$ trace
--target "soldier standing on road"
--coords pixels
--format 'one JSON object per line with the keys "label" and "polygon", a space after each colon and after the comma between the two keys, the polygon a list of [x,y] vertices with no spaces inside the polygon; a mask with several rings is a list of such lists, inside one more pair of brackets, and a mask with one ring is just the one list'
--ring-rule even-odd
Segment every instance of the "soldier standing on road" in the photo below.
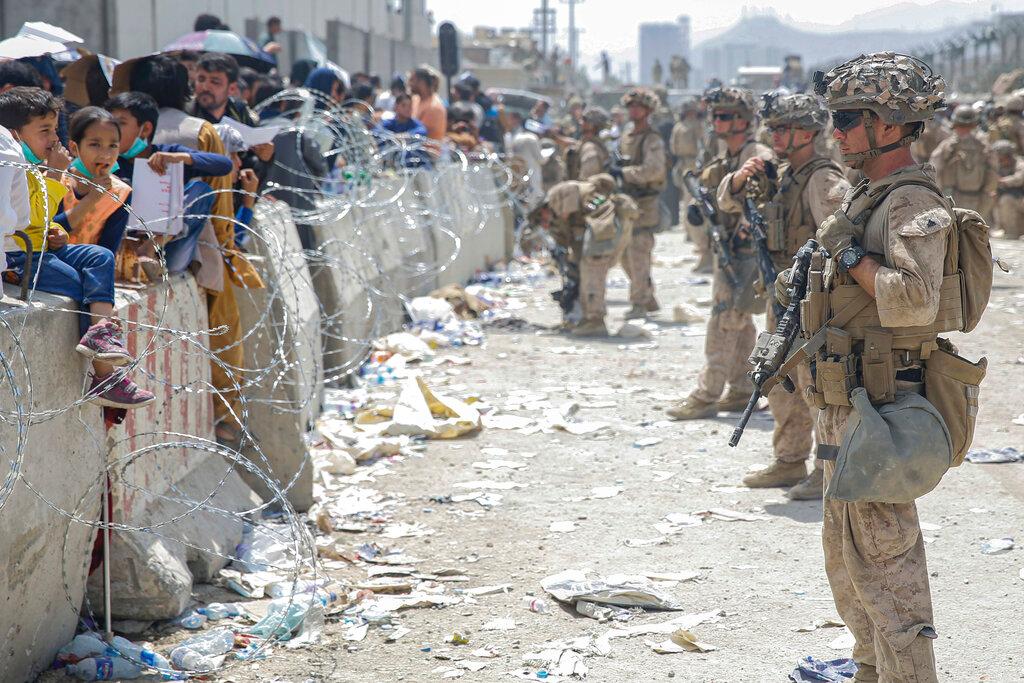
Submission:
{"label": "soldier standing on road", "polygon": [[630,301],[632,306],[625,316],[627,320],[641,318],[660,309],[655,297],[651,273],[655,234],[663,226],[658,196],[667,183],[666,154],[665,145],[660,135],[649,125],[649,118],[658,106],[657,96],[647,88],[633,88],[624,95],[621,101],[627,112],[632,126],[623,135],[619,143],[621,165],[613,164],[610,173],[621,181],[622,192],[633,198],[640,210],[640,216],[635,222],[631,238],[622,256],[622,265],[630,280]]}
{"label": "soldier standing on road", "polygon": [[[698,101],[688,100],[682,105],[680,119],[672,130],[669,147],[672,154],[677,158],[672,171],[672,181],[679,189],[679,195],[683,198],[685,189],[683,178],[685,173],[696,169],[703,142],[704,127]],[[686,228],[689,239],[694,245],[694,250],[699,260],[692,272],[711,274],[711,258],[710,247],[706,231],[697,226],[693,226],[686,222]]]}
{"label": "soldier standing on road", "polygon": [[994,194],[998,181],[995,160],[985,139],[976,131],[981,117],[971,105],[961,105],[956,107],[952,116],[954,134],[939,144],[932,154],[930,160],[941,187],[952,196],[957,206],[977,211],[987,221],[991,220],[991,212],[995,199]]}
{"label": "soldier standing on road", "polygon": [[[949,316],[950,308],[966,309],[959,286],[948,288],[945,280],[959,280],[956,273],[946,276],[947,243],[957,224],[929,166],[915,166],[909,146],[942,103],[944,81],[919,60],[890,52],[859,57],[815,78],[815,90],[826,99],[846,165],[862,168],[867,180],[848,193],[841,208],[820,225],[816,235],[827,259],[811,274],[807,297],[802,301],[801,320],[806,337],[828,327],[829,344],[816,353],[817,384],[813,397],[821,409],[817,420],[820,458],[842,457],[848,423],[862,418],[865,391],[878,406],[927,389],[931,400],[931,381],[925,383],[934,360],[960,358],[945,352],[953,346],[936,336],[939,332],[962,329],[964,314]],[[885,502],[889,497],[853,497],[854,503],[832,496],[832,486],[850,474],[829,460],[825,465],[823,540],[826,570],[838,612],[855,637],[853,657],[859,667],[854,681],[929,683],[937,681],[932,642],[935,638],[928,573],[914,496],[907,502]],[[962,412],[970,414],[970,391],[959,389]],[[889,477],[901,475],[897,466]]]}
{"label": "soldier standing on road", "polygon": [[1018,90],[1008,96],[1003,106],[1003,113],[999,115],[990,127],[988,132],[990,144],[1000,139],[1010,141],[1014,147],[1015,154],[1024,155],[1024,119],[1021,118],[1024,111],[1024,91]]}
{"label": "soldier standing on road", "polygon": [[568,259],[579,271],[579,300],[583,318],[570,332],[575,337],[605,337],[609,334],[605,323],[606,309],[605,296],[608,271],[619,257],[629,240],[633,224],[639,213],[637,206],[631,198],[615,191],[615,182],[609,174],[599,174],[582,181],[568,180],[554,186],[548,193],[545,201],[535,213],[538,222],[548,230],[557,243],[568,250]]}
{"label": "soldier standing on road", "polygon": [[938,116],[927,122],[920,138],[911,144],[911,152],[916,162],[921,164],[928,163],[934,150],[946,139],[953,135],[952,130],[944,118]]}
{"label": "soldier standing on road", "polygon": [[1006,140],[1000,140],[991,145],[997,160],[997,170],[999,177],[996,193],[995,215],[996,227],[1002,231],[1002,237],[1010,239],[1018,239],[1024,229],[1024,158],[1015,155],[1013,144]]}
{"label": "soldier standing on road", "polygon": [[[838,209],[850,185],[838,163],[816,151],[817,138],[828,122],[828,112],[816,96],[808,94],[766,95],[760,118],[770,132],[774,152],[785,161],[779,170],[778,191],[762,211],[766,221],[767,242],[777,273],[791,265],[794,254],[808,239],[813,238],[818,225]],[[754,488],[791,487],[786,495],[792,499],[820,499],[822,495],[822,469],[819,460],[809,475],[806,466],[813,442],[813,428],[817,410],[804,393],[813,383],[808,365],[801,365],[795,374],[797,392],[789,393],[776,386],[767,397],[775,422],[773,437],[774,459],[768,468],[748,475],[742,480],[745,485]],[[717,202],[722,212],[738,215],[743,211],[743,195],[749,183],[743,182],[738,193],[720,191]],[[766,326],[770,331],[776,328],[773,301],[769,301]],[[758,156],[749,161],[761,171],[765,162]]]}
{"label": "soldier standing on road", "polygon": [[[751,316],[758,308],[752,285],[758,268],[749,236],[739,232],[740,216],[722,212],[721,219],[733,252],[735,271],[744,275],[740,278],[743,291],[734,291],[716,262],[712,284],[713,311],[708,323],[705,341],[705,364],[698,377],[698,386],[687,398],[666,411],[669,416],[679,420],[713,418],[719,410],[739,410],[745,407],[752,390],[747,374],[747,360],[755,342],[756,330]],[[773,150],[754,141],[755,106],[753,92],[746,90],[728,87],[710,89],[704,96],[707,108],[713,114],[715,135],[726,144],[726,151],[702,169],[700,182],[713,194],[735,182],[735,191],[767,161],[775,161]]]}
{"label": "soldier standing on road", "polygon": [[591,106],[585,109],[582,116],[580,127],[580,140],[569,147],[566,152],[566,180],[585,180],[593,176],[606,171],[609,164],[610,154],[600,136],[601,132],[607,128],[610,122],[608,113],[601,107]]}

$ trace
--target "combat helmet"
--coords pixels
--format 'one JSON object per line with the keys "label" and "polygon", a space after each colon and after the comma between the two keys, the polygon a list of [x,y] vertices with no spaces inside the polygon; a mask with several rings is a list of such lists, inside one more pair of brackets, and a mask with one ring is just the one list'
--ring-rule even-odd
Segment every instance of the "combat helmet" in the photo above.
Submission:
{"label": "combat helmet", "polygon": [[622,97],[620,101],[623,107],[628,107],[632,104],[638,104],[653,112],[657,110],[660,104],[659,98],[652,90],[642,87],[635,87],[628,90]]}
{"label": "combat helmet", "polygon": [[897,393],[895,401],[878,406],[873,406],[863,386],[853,389],[850,398],[853,408],[837,455],[835,470],[824,497],[850,502],[909,503],[933,490],[953,462],[953,446],[947,426],[938,410],[918,393]]}
{"label": "combat helmet", "polygon": [[592,125],[599,131],[603,130],[608,127],[610,120],[608,112],[599,106],[591,105],[586,108],[582,115],[583,120]]}
{"label": "combat helmet", "polygon": [[709,110],[715,111],[734,112],[741,118],[751,122],[755,118],[756,110],[754,95],[751,90],[731,87],[716,87],[706,90],[702,98]]}
{"label": "combat helmet", "polygon": [[819,131],[824,129],[828,121],[828,113],[822,102],[818,97],[808,94],[780,94],[772,92],[764,95],[760,115],[764,124],[770,127],[787,126],[808,130]]}
{"label": "combat helmet", "polygon": [[1015,113],[1020,113],[1024,112],[1024,90],[1018,90],[1012,92],[1006,99],[1004,105],[1005,111]]}
{"label": "combat helmet", "polygon": [[971,126],[979,124],[980,120],[979,112],[972,105],[962,104],[955,108],[951,117],[951,121],[952,125]]}
{"label": "combat helmet", "polygon": [[1016,154],[1016,149],[1013,143],[1009,140],[1002,139],[993,142],[991,148],[993,153],[999,156],[1012,156]]}
{"label": "combat helmet", "polygon": [[860,56],[823,73],[819,71],[814,74],[814,91],[823,98],[831,111],[858,110],[872,113],[885,123],[890,125],[915,124],[913,131],[896,142],[881,148],[876,147],[872,117],[864,116],[864,123],[870,147],[866,152],[844,155],[844,160],[849,164],[858,166],[867,160],[911,143],[919,137],[925,121],[931,119],[936,111],[944,107],[945,81],[926,64],[917,58],[893,52],[881,52]]}

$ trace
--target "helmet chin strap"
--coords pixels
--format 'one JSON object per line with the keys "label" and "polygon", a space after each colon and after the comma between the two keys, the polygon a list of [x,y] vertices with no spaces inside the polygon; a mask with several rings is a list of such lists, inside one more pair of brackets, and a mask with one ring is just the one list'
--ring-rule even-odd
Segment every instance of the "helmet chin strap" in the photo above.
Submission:
{"label": "helmet chin strap", "polygon": [[787,144],[785,150],[779,155],[788,158],[793,152],[798,151],[814,143],[814,141],[817,134],[813,135],[812,136],[809,141],[799,145],[794,145],[793,142],[796,128],[789,128],[789,134]]}
{"label": "helmet chin strap", "polygon": [[894,142],[881,147],[876,147],[874,116],[870,110],[863,110],[862,118],[870,149],[859,153],[843,154],[844,162],[853,169],[860,169],[867,160],[876,158],[881,155],[900,148],[909,145],[920,137],[923,126],[919,125],[915,127],[914,131]]}
{"label": "helmet chin strap", "polygon": [[[730,122],[730,127],[725,133],[716,133],[716,137],[724,140],[735,135],[744,134],[749,132],[750,124],[750,120],[739,118],[738,116],[731,121]],[[747,121],[747,127],[741,130],[736,129],[736,122],[739,120]]]}

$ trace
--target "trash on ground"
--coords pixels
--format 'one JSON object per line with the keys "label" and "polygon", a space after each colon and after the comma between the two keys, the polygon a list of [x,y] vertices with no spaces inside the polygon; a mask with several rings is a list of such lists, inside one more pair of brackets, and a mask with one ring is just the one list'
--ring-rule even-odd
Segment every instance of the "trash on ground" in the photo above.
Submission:
{"label": "trash on ground", "polygon": [[1015,546],[1013,538],[1005,537],[1003,538],[991,539],[983,543],[981,549],[983,554],[989,555],[1000,554],[1012,550]]}
{"label": "trash on ground", "polygon": [[820,629],[835,627],[845,627],[845,623],[841,620],[830,618],[821,618],[813,621],[810,625],[799,627],[792,629],[796,632],[811,632]]}
{"label": "trash on ground", "polygon": [[510,617],[493,619],[481,626],[481,630],[488,631],[505,631],[514,630],[516,627],[515,620]]}
{"label": "trash on ground", "polygon": [[621,326],[619,330],[615,334],[616,337],[624,339],[647,339],[651,337],[650,332],[643,327],[636,324],[627,322]]}
{"label": "trash on ground", "polygon": [[656,643],[651,641],[645,641],[657,654],[672,654],[684,652],[693,652],[704,653],[717,650],[718,648],[710,644],[699,641],[691,631],[681,628],[671,633],[670,639]]}
{"label": "trash on ground", "polygon": [[614,486],[607,486],[603,487],[596,487],[591,490],[590,499],[603,499],[615,497],[624,490],[622,487]]}
{"label": "trash on ground", "polygon": [[663,442],[663,439],[658,437],[644,437],[633,442],[633,448],[643,448],[655,445]]}
{"label": "trash on ground", "polygon": [[547,602],[541,598],[530,596],[524,596],[521,600],[521,606],[532,612],[540,614],[547,614],[551,612]]}
{"label": "trash on ground", "polygon": [[646,547],[656,545],[668,544],[668,540],[662,536],[643,539],[627,539],[622,543],[628,547]]}
{"label": "trash on ground", "polygon": [[798,662],[796,669],[789,676],[789,680],[795,683],[812,683],[816,682],[835,683],[849,683],[856,672],[857,666],[851,658],[844,658],[826,661],[817,659],[812,656],[807,656]]}
{"label": "trash on ground", "polygon": [[689,303],[678,304],[673,307],[673,316],[672,318],[674,323],[683,324],[697,323],[704,322],[705,318],[703,314],[697,306]]}
{"label": "trash on ground", "polygon": [[610,640],[616,638],[631,637],[639,635],[664,634],[670,634],[680,629],[689,630],[700,624],[718,621],[725,613],[721,610],[710,612],[687,614],[668,621],[654,624],[641,624],[634,626],[611,629],[597,638],[594,643],[595,652],[606,657],[611,651]]}
{"label": "trash on ground", "polygon": [[989,464],[1012,463],[1024,461],[1024,453],[1011,446],[995,449],[971,449],[965,457],[967,461],[978,464]]}
{"label": "trash on ground", "polygon": [[483,416],[482,421],[485,428],[491,429],[514,430],[522,429],[534,425],[537,421],[531,418],[502,414],[495,414],[491,413]]}
{"label": "trash on ground", "polygon": [[555,521],[550,524],[549,529],[550,531],[566,533],[575,531],[577,527],[574,521],[568,520],[566,521]]}
{"label": "trash on ground", "polygon": [[612,577],[588,578],[585,572],[578,570],[569,570],[547,577],[541,581],[541,587],[555,599],[571,605],[580,600],[623,607],[638,607],[655,610],[678,610],[683,608],[672,597],[665,594],[645,577],[638,575],[620,575]]}
{"label": "trash on ground", "polygon": [[478,461],[471,463],[473,468],[486,470],[507,469],[515,470],[527,467],[527,464],[522,462],[503,460],[489,460],[487,461]]}
{"label": "trash on ground", "polygon": [[466,402],[432,391],[422,377],[413,375],[404,382],[401,393],[393,407],[379,406],[360,411],[355,418],[357,428],[372,434],[396,436],[400,435],[419,436],[431,439],[454,439],[480,430],[482,426],[480,412]]}
{"label": "trash on ground", "polygon": [[514,482],[503,482],[487,480],[476,480],[478,481],[461,482],[453,484],[454,487],[459,488],[486,490],[509,490],[517,488],[526,488],[526,485]]}
{"label": "trash on ground", "polygon": [[828,648],[835,650],[850,650],[854,647],[856,640],[854,635],[844,626],[843,632],[829,643]]}

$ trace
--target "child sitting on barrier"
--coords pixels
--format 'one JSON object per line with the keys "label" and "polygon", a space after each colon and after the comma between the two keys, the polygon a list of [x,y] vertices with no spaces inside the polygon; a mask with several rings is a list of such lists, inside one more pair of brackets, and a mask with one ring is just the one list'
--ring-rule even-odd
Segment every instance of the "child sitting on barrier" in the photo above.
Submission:
{"label": "child sitting on barrier", "polygon": [[155,401],[153,394],[136,386],[123,371],[115,372],[115,366],[127,365],[132,359],[121,339],[121,327],[114,317],[114,255],[109,249],[95,244],[69,244],[68,232],[55,217],[68,189],[59,181],[72,160],[57,137],[57,119],[62,107],[62,100],[39,88],[17,87],[0,94],[0,124],[9,129],[21,145],[27,161],[44,167],[27,173],[30,209],[30,224],[26,229],[33,253],[31,272],[24,272],[26,252],[7,251],[8,267],[20,278],[30,278],[35,289],[72,298],[88,311],[79,316],[81,337],[76,349],[92,361],[93,372],[86,398],[95,404],[132,410]]}
{"label": "child sitting on barrier", "polygon": [[[151,141],[158,122],[159,110],[157,102],[148,94],[131,90],[107,101],[104,106],[119,123],[122,133],[119,154],[119,176],[127,183],[131,184],[135,163],[143,159],[157,174],[164,175],[169,164],[183,163],[184,191],[184,231],[173,237],[160,236],[156,241],[163,246],[166,266],[169,272],[182,272],[190,266],[200,234],[208,219],[217,197],[210,185],[203,181],[202,177],[223,176],[232,172],[232,160],[221,154],[203,152],[178,144],[153,144]],[[155,255],[151,244],[141,244],[138,251],[146,257]]]}

